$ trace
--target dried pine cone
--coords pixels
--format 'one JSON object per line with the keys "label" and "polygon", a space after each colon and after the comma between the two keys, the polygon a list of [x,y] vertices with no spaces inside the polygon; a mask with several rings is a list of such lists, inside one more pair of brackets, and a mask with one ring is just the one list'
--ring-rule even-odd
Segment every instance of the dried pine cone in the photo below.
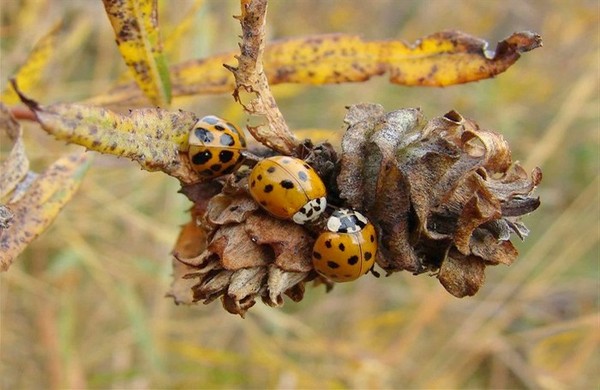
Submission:
{"label": "dried pine cone", "polygon": [[[248,309],[254,305],[257,297],[270,306],[282,306],[284,293],[295,301],[301,301],[304,293],[304,283],[318,277],[312,268],[311,259],[312,245],[314,240],[309,231],[293,222],[276,219],[264,212],[247,193],[247,171],[232,176],[223,184],[221,192],[207,200],[205,196],[198,199],[192,212],[196,221],[185,226],[175,248],[175,279],[169,295],[174,297],[178,303],[188,303],[198,301],[209,303],[220,296],[224,307],[229,312],[243,316]],[[189,196],[193,197],[202,192],[206,184],[183,190]],[[190,242],[201,243],[190,251]],[[189,287],[191,294],[185,292]]]}
{"label": "dried pine cone", "polygon": [[[307,142],[298,154],[314,167],[328,187],[328,202],[336,206],[354,208],[367,215],[379,230],[379,248],[376,263],[389,274],[404,270],[416,273],[435,272],[443,286],[453,295],[460,297],[475,294],[483,282],[485,265],[511,264],[518,253],[509,240],[512,232],[523,238],[528,231],[519,221],[519,217],[536,209],[540,202],[530,194],[541,179],[540,169],[534,169],[531,179],[517,163],[512,163],[508,146],[500,134],[480,129],[454,111],[426,123],[419,109],[404,109],[385,114],[381,105],[363,104],[350,107],[345,120],[349,127],[342,141],[342,154],[340,160],[329,144],[313,147]],[[314,272],[311,262],[311,252],[318,230],[273,218],[261,209],[247,193],[247,171],[240,171],[226,179],[187,187],[182,191],[196,204],[192,210],[193,221],[184,227],[174,251],[175,280],[169,293],[178,303],[203,302],[208,303],[220,297],[226,310],[243,316],[259,297],[270,306],[281,306],[284,293],[296,301],[302,300],[306,282],[325,283],[329,289],[332,284]]]}
{"label": "dried pine cone", "polygon": [[404,109],[385,114],[381,105],[363,104],[350,107],[345,121],[349,126],[342,142],[341,170],[337,179],[341,197],[349,206],[362,210],[381,230],[377,264],[389,273],[406,270],[416,273],[435,271],[442,285],[452,294],[459,297],[475,294],[484,281],[485,265],[510,264],[517,258],[517,251],[509,240],[511,231],[522,238],[529,232],[519,221],[519,217],[535,210],[539,205],[539,199],[530,195],[541,179],[541,171],[536,167],[530,178],[519,164],[512,162],[508,145],[500,134],[481,129],[473,122],[452,111],[443,116],[426,122],[419,109]]}

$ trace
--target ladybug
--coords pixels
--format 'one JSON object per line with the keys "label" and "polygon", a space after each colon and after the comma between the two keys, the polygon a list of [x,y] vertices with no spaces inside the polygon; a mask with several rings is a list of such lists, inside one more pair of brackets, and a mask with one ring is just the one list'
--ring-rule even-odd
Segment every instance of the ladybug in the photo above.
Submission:
{"label": "ladybug", "polygon": [[324,183],[313,168],[301,159],[285,156],[273,156],[262,160],[254,167],[249,176],[249,191],[253,198],[266,210],[275,217],[283,219],[291,219],[298,224],[304,224],[319,217],[326,207],[326,189]]}
{"label": "ladybug", "polygon": [[327,230],[319,235],[313,247],[312,260],[315,270],[320,274],[336,282],[345,282],[352,281],[369,272],[373,268],[377,249],[377,235],[373,224],[369,222],[367,218],[357,211],[345,209],[340,209],[333,212],[327,222]]}
{"label": "ladybug", "polygon": [[242,151],[246,149],[246,141],[244,133],[236,125],[216,116],[210,115],[202,118],[196,123],[193,129],[190,133],[188,143],[189,144],[188,155],[193,168],[196,171],[202,176],[208,178],[212,178],[232,173],[240,166],[243,161]]}

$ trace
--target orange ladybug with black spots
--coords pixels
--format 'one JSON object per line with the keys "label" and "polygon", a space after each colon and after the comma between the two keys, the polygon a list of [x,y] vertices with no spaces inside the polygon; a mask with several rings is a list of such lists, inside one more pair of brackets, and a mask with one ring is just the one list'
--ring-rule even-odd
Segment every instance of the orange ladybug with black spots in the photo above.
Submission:
{"label": "orange ladybug with black spots", "polygon": [[335,282],[345,282],[352,281],[367,273],[373,268],[377,251],[377,235],[373,224],[369,222],[367,218],[357,211],[345,209],[340,209],[333,212],[327,222],[327,230],[319,235],[313,247],[312,260],[314,268],[318,273]]}
{"label": "orange ladybug with black spots", "polygon": [[189,146],[188,153],[189,159],[194,170],[202,176],[206,178],[213,178],[232,173],[242,164],[243,160],[242,151],[246,150],[246,141],[244,133],[235,125],[223,119],[213,115],[209,115],[202,118],[196,123],[189,136],[188,142]]}
{"label": "orange ladybug with black spots", "polygon": [[262,160],[254,167],[249,176],[249,192],[256,202],[273,216],[283,219],[291,219],[298,224],[304,224],[318,218],[326,208],[326,189],[324,183],[314,169],[303,160],[287,156],[273,156]]}

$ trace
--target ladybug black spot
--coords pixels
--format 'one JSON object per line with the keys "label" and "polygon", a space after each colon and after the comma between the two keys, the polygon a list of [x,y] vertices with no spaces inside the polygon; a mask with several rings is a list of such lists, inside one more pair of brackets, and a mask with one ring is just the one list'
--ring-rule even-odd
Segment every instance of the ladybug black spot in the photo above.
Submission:
{"label": "ladybug black spot", "polygon": [[257,180],[260,181],[261,181],[263,177],[262,176],[260,173],[257,177]]}
{"label": "ladybug black spot", "polygon": [[313,257],[316,259],[320,260],[322,257],[322,255],[318,252],[314,251],[313,253]]}
{"label": "ladybug black spot", "polygon": [[364,259],[368,261],[369,260],[373,257],[372,256],[371,252],[365,252],[364,257]]}
{"label": "ladybug black spot", "polygon": [[306,182],[308,180],[308,176],[304,171],[300,171],[299,173],[298,171],[298,177],[301,181]]}
{"label": "ladybug black spot", "polygon": [[267,184],[264,188],[264,192],[267,193],[271,193],[269,192],[273,191],[273,185],[269,184]]}
{"label": "ladybug black spot", "polygon": [[236,143],[235,142],[234,138],[230,135],[225,133],[221,135],[219,141],[220,145],[225,146],[232,146]]}
{"label": "ladybug black spot", "polygon": [[216,126],[215,124],[215,129],[219,131],[225,131],[225,128],[221,125],[217,124]]}
{"label": "ladybug black spot", "polygon": [[222,169],[222,165],[220,164],[214,164],[212,165],[211,165],[210,169],[215,172],[217,172],[221,170]]}
{"label": "ladybug black spot", "polygon": [[326,240],[325,242],[325,246],[328,248],[332,248],[332,245],[331,240]]}
{"label": "ladybug black spot", "polygon": [[275,172],[276,168],[273,166],[272,166],[268,168],[267,171],[268,173],[272,173]]}
{"label": "ladybug black spot", "polygon": [[370,237],[370,241],[373,242],[375,241],[375,239],[374,235],[371,234]]}
{"label": "ladybug black spot", "polygon": [[340,251],[343,251],[341,252],[345,251],[345,247],[343,243],[340,243],[338,247]]}
{"label": "ladybug black spot", "polygon": [[294,188],[294,183],[290,180],[285,179],[280,182],[281,187],[285,188],[286,189],[290,189]]}
{"label": "ladybug black spot", "polygon": [[199,127],[194,130],[194,134],[198,139],[204,143],[211,143],[214,139],[214,135],[208,130],[204,128],[200,127]]}
{"label": "ladybug black spot", "polygon": [[226,163],[232,160],[234,156],[234,152],[233,152],[229,150],[223,150],[219,152],[219,161],[222,163]]}
{"label": "ladybug black spot", "polygon": [[252,180],[251,185],[252,188],[254,188],[256,184],[256,181],[254,180]]}
{"label": "ladybug black spot", "polygon": [[212,157],[212,153],[208,150],[204,150],[192,156],[192,163],[196,165],[202,165],[207,163]]}
{"label": "ladybug black spot", "polygon": [[212,177],[214,174],[214,172],[209,169],[207,169],[200,171],[199,174],[205,176]]}
{"label": "ladybug black spot", "polygon": [[333,261],[327,261],[327,266],[332,269],[336,269],[339,268],[339,264]]}
{"label": "ladybug black spot", "polygon": [[309,165],[305,163],[303,165],[305,169],[310,170],[313,168]]}
{"label": "ladybug black spot", "polygon": [[355,265],[358,261],[359,260],[358,256],[354,255],[354,256],[349,257],[347,261],[349,265]]}

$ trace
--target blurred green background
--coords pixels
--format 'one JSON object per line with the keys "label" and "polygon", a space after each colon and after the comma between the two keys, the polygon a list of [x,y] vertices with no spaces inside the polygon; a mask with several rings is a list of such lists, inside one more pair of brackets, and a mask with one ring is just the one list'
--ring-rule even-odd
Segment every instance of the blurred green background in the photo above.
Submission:
{"label": "blurred green background", "polygon": [[[147,173],[129,161],[98,155],[78,194],[46,233],[33,243],[7,273],[0,274],[0,381],[2,388],[360,388],[494,388],[571,389],[598,388],[600,382],[598,302],[599,282],[599,6],[598,1],[522,0],[488,1],[438,0],[288,0],[271,2],[268,17],[268,39],[332,32],[356,33],[370,39],[401,39],[412,41],[436,31],[455,28],[490,41],[491,48],[514,31],[531,30],[542,35],[545,46],[523,56],[513,67],[495,79],[441,89],[397,87],[381,77],[364,83],[315,87],[284,85],[273,89],[291,129],[327,129],[331,132],[303,132],[339,140],[346,105],[376,101],[388,109],[420,106],[429,119],[454,109],[485,127],[502,132],[512,147],[513,159],[521,161],[528,171],[539,165],[545,176],[537,192],[543,202],[539,210],[524,220],[532,232],[524,242],[516,242],[522,255],[514,265],[487,268],[487,281],[476,297],[453,299],[434,278],[401,273],[379,279],[366,277],[354,283],[338,285],[327,295],[322,288],[309,288],[302,303],[287,302],[280,310],[257,303],[244,320],[226,313],[218,302],[205,306],[176,306],[164,294],[169,288],[171,267],[169,254],[191,203],[177,192],[178,182],[159,173]],[[78,0],[3,0],[1,6],[0,87],[24,60],[35,42],[62,19],[66,30],[46,74],[32,96],[43,103],[78,101],[106,91],[126,71],[100,1]],[[167,39],[182,20],[193,22],[167,53],[170,63],[236,49],[241,27],[231,16],[240,12],[237,0],[210,0],[204,1],[160,1],[161,34]],[[67,151],[77,148],[52,139],[32,123],[24,123],[27,151],[35,169],[40,170]],[[175,99],[173,106],[203,114],[214,113],[243,124],[244,114],[229,94]]]}

